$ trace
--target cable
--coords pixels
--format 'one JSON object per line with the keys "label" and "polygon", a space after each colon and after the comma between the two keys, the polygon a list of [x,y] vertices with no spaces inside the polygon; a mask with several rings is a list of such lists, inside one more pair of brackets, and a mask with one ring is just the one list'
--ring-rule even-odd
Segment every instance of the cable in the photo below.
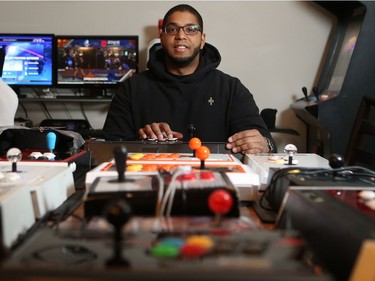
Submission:
{"label": "cable", "polygon": [[70,113],[69,109],[67,107],[65,102],[63,103],[65,110],[65,111],[69,119],[73,119],[72,115]]}
{"label": "cable", "polygon": [[[276,185],[279,180],[284,177],[288,176],[292,174],[297,174],[301,176],[314,176],[323,175],[337,180],[340,179],[348,179],[359,178],[366,179],[368,184],[375,184],[375,172],[367,168],[362,167],[358,166],[350,166],[346,167],[331,169],[304,168],[295,167],[291,167],[278,170],[272,175],[270,182],[264,192],[261,196],[259,202],[260,207],[268,211],[275,211],[275,209],[271,206],[275,206],[274,196],[270,196],[276,194]],[[271,207],[267,206],[265,205],[265,201],[266,197],[268,202]]]}
{"label": "cable", "polygon": [[178,184],[177,186],[178,181],[177,178],[182,175],[186,173],[190,173],[193,167],[189,166],[178,166],[173,172],[172,170],[173,174],[170,182],[162,200],[161,208],[160,211],[160,215],[164,215],[165,209],[168,203],[168,205],[166,215],[168,218],[171,214],[176,188],[177,190]]}
{"label": "cable", "polygon": [[[81,112],[85,120],[90,124],[89,120],[86,114],[83,103],[81,101],[80,105],[81,109]],[[91,125],[90,126],[91,128]]]}
{"label": "cable", "polygon": [[43,106],[44,112],[47,118],[49,119],[53,119],[51,113],[50,115],[49,111],[44,102],[41,102],[42,106]]}
{"label": "cable", "polygon": [[25,114],[25,118],[28,119],[28,113],[26,108],[23,104],[23,103],[20,102],[19,104],[22,108]]}

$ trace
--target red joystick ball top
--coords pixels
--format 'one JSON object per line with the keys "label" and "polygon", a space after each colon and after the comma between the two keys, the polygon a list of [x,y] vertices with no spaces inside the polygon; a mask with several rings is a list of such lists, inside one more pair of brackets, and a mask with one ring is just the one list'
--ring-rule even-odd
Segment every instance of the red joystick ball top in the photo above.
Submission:
{"label": "red joystick ball top", "polygon": [[208,147],[204,146],[200,146],[196,151],[196,157],[202,161],[203,161],[209,157],[210,153],[210,151]]}
{"label": "red joystick ball top", "polygon": [[189,144],[189,148],[193,150],[195,150],[199,148],[200,146],[201,148],[201,140],[198,138],[194,137],[190,139]]}
{"label": "red joystick ball top", "polygon": [[228,213],[231,208],[233,204],[233,199],[229,192],[225,191],[227,190],[220,189],[212,192],[209,197],[208,202],[209,207],[215,214],[222,215]]}

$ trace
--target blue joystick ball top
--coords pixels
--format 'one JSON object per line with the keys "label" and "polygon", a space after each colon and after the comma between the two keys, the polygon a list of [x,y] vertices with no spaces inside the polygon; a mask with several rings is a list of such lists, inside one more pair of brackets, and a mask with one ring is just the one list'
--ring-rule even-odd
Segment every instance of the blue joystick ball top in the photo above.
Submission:
{"label": "blue joystick ball top", "polygon": [[54,132],[50,132],[46,135],[47,147],[51,152],[55,147],[56,143],[56,134]]}

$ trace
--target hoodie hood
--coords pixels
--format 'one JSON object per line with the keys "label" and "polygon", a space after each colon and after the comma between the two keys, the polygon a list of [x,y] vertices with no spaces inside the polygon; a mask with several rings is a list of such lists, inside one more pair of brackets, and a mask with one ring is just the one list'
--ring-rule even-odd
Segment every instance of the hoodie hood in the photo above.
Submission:
{"label": "hoodie hood", "polygon": [[204,48],[200,52],[200,60],[199,65],[196,71],[192,74],[184,76],[180,76],[174,75],[166,71],[164,60],[165,60],[165,51],[161,48],[152,53],[147,64],[149,71],[159,79],[165,81],[177,81],[185,83],[190,83],[200,79],[208,72],[216,69],[219,65],[221,61],[221,57],[219,51],[213,46],[206,42]]}

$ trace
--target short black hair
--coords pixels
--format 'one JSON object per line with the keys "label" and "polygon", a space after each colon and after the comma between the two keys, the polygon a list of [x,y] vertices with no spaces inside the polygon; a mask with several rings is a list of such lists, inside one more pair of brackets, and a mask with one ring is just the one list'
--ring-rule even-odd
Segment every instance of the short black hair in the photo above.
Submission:
{"label": "short black hair", "polygon": [[165,15],[163,21],[163,28],[165,28],[165,26],[168,20],[169,16],[175,12],[188,12],[194,15],[196,18],[198,22],[198,24],[201,28],[201,32],[203,33],[203,21],[202,17],[198,11],[196,9],[189,5],[185,4],[181,4],[171,8]]}

